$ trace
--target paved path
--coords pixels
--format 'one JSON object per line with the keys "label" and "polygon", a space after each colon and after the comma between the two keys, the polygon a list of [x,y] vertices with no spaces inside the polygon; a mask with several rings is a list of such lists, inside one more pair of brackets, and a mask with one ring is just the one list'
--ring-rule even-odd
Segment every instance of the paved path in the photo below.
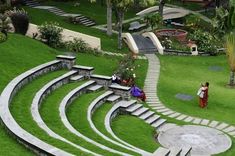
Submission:
{"label": "paved path", "polygon": [[226,123],[213,120],[204,119],[196,117],[191,116],[177,112],[168,108],[160,101],[158,96],[157,95],[157,85],[160,73],[160,62],[158,58],[155,54],[145,54],[149,62],[149,65],[145,82],[144,89],[146,93],[148,105],[154,109],[154,110],[160,114],[165,115],[169,117],[174,119],[179,120],[190,123],[195,124],[211,127],[222,131],[226,133],[235,138],[235,126]]}

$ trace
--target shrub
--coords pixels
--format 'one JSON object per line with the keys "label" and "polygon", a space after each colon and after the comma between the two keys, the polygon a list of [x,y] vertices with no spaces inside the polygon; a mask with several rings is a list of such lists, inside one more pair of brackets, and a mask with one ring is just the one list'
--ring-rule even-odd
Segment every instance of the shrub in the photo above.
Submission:
{"label": "shrub", "polygon": [[10,24],[11,23],[9,18],[5,15],[0,14],[0,32],[5,33],[3,34],[7,35],[7,33],[10,29],[9,23]]}
{"label": "shrub", "polygon": [[0,13],[4,13],[6,11],[11,9],[11,7],[6,5],[7,4],[0,4]]}
{"label": "shrub", "polygon": [[1,33],[0,34],[0,43],[5,42],[7,38],[5,34]]}
{"label": "shrub", "polygon": [[50,23],[45,22],[45,23],[38,27],[39,28],[40,36],[41,39],[46,42],[46,44],[52,47],[57,48],[55,47],[60,47],[61,45],[62,36],[61,32],[64,30],[58,26],[60,25],[57,23],[50,22]]}
{"label": "shrub", "polygon": [[22,9],[23,10],[18,10],[14,8],[15,9],[6,12],[6,14],[10,17],[15,30],[15,33],[18,33],[24,35],[26,34],[29,26],[29,19],[26,11]]}
{"label": "shrub", "polygon": [[189,38],[194,41],[195,41],[198,46],[198,50],[200,51],[209,52],[212,54],[216,54],[217,53],[217,49],[222,45],[219,45],[220,41],[218,41],[218,40],[215,36],[211,35],[209,32],[203,32],[202,30],[198,29],[199,30],[195,30],[192,34],[191,33]]}
{"label": "shrub", "polygon": [[65,46],[67,50],[74,52],[85,52],[91,49],[89,48],[87,43],[85,43],[82,39],[76,38],[75,38],[71,41],[69,41],[65,43]]}

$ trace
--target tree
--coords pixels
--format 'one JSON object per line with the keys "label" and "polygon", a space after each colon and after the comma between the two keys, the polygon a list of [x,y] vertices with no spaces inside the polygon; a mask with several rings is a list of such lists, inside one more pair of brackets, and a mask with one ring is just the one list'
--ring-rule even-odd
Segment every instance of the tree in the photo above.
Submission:
{"label": "tree", "polygon": [[163,16],[163,12],[164,6],[166,2],[165,1],[167,0],[160,0],[159,5],[159,13],[162,18]]}
{"label": "tree", "polygon": [[[122,47],[122,37],[121,39],[122,29],[123,21],[124,17],[124,13],[132,6],[133,6],[134,2],[134,0],[112,0],[112,3],[113,5],[116,10],[118,18],[118,49],[121,49]],[[147,6],[152,5],[156,2],[153,0],[143,0],[138,3],[142,6]]]}
{"label": "tree", "polygon": [[112,34],[112,4],[111,0],[106,0],[107,10],[107,35],[111,36]]}
{"label": "tree", "polygon": [[159,13],[153,13],[155,14],[150,14],[145,16],[144,19],[148,25],[149,27],[150,25],[152,30],[153,30],[155,26],[156,28],[157,25],[161,25],[163,20]]}
{"label": "tree", "polygon": [[235,32],[233,32],[229,33],[226,37],[225,48],[226,46],[226,54],[228,58],[228,63],[230,67],[230,75],[229,86],[233,86],[234,88],[235,84],[234,82],[235,64]]}

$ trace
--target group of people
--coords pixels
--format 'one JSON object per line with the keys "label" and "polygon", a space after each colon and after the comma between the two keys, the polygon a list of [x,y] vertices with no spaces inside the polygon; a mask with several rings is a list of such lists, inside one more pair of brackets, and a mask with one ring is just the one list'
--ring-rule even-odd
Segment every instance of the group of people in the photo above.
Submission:
{"label": "group of people", "polygon": [[145,102],[146,98],[146,96],[143,90],[142,90],[134,84],[134,81],[130,80],[123,80],[118,76],[115,74],[113,74],[112,77],[112,83],[122,84],[127,86],[131,86],[131,94],[132,96],[137,98],[138,99],[139,99],[144,102]]}
{"label": "group of people", "polygon": [[199,97],[199,105],[201,108],[205,108],[208,104],[208,96],[209,82],[204,83],[206,84],[201,84],[201,85],[197,93],[197,94]]}

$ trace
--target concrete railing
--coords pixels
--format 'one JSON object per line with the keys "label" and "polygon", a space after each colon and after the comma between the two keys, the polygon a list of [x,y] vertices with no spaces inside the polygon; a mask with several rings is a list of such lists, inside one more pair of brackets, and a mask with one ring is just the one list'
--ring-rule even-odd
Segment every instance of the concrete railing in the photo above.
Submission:
{"label": "concrete railing", "polygon": [[122,38],[128,46],[131,51],[135,54],[138,54],[139,52],[139,50],[131,34],[129,33],[122,33]]}
{"label": "concrete railing", "polygon": [[161,44],[159,40],[156,35],[152,32],[145,32],[147,33],[143,33],[142,36],[147,37],[151,40],[156,47],[157,47],[159,54],[163,55],[164,53],[164,49]]}

